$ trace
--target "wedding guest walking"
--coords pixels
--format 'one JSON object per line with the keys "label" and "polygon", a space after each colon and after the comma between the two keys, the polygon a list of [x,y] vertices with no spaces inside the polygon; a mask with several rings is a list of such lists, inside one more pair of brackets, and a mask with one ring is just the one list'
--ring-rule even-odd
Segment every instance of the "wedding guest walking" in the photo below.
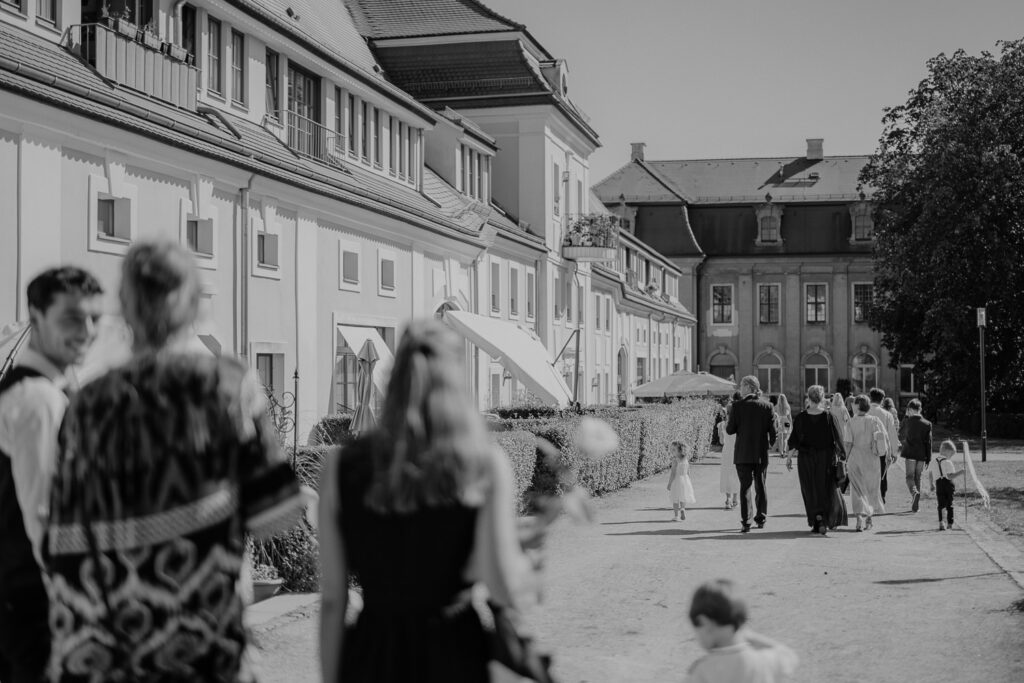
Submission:
{"label": "wedding guest walking", "polygon": [[[360,683],[437,682],[488,682],[488,645],[481,623],[469,600],[472,584],[482,581],[495,604],[513,607],[529,571],[516,539],[513,475],[507,458],[491,444],[479,414],[465,391],[461,367],[462,345],[442,323],[431,320],[412,323],[404,333],[396,354],[378,429],[331,454],[321,478],[320,549],[323,570],[320,645],[323,680]],[[355,575],[363,589],[363,607],[353,628],[345,629],[349,575]]]}
{"label": "wedding guest walking", "polygon": [[876,387],[869,390],[870,404],[869,414],[879,419],[882,425],[885,439],[885,451],[879,455],[880,469],[880,485],[881,501],[885,502],[888,484],[887,473],[890,466],[895,463],[900,446],[898,435],[897,421],[891,412],[882,407],[881,403],[885,398],[885,391]]}
{"label": "wedding guest walking", "polygon": [[860,395],[855,398],[856,413],[850,423],[851,442],[848,448],[847,470],[850,482],[852,512],[857,516],[856,530],[872,529],[872,515],[886,512],[880,491],[881,481],[880,471],[883,458],[878,455],[886,452],[887,444],[884,427],[880,419],[869,413],[871,406],[868,396]]}
{"label": "wedding guest walking", "polygon": [[793,417],[791,408],[785,393],[779,393],[774,408],[778,419],[777,424],[778,437],[777,442],[778,451],[781,456],[786,449],[789,436],[792,426]]}
{"label": "wedding guest walking", "polygon": [[674,516],[672,521],[681,521],[686,519],[685,511],[687,505],[691,505],[696,503],[692,482],[689,475],[690,463],[690,454],[689,447],[681,441],[675,441],[670,445],[674,458],[670,473],[667,487],[673,507]]}
{"label": "wedding guest walking", "polygon": [[[954,481],[958,477],[965,476],[963,470],[957,470],[954,459],[957,453],[955,444],[949,440],[944,440],[941,445],[937,457],[930,463],[928,471],[931,491],[936,494],[939,519],[939,530],[953,529],[954,519],[954,499],[956,487]],[[942,519],[945,511],[946,519]]]}
{"label": "wedding guest walking", "polygon": [[767,496],[765,484],[769,447],[776,439],[775,416],[771,405],[761,397],[759,381],[755,375],[742,377],[740,384],[741,399],[733,404],[726,429],[727,434],[737,435],[734,458],[740,483],[741,532],[749,533],[751,514],[749,499],[750,488],[754,488],[756,503],[754,521],[759,529],[764,527],[767,513]]}
{"label": "wedding guest walking", "polygon": [[902,444],[901,455],[904,459],[906,474],[906,484],[912,497],[911,511],[918,512],[919,506],[922,474],[931,462],[932,450],[932,424],[921,416],[922,405],[919,399],[915,398],[910,400],[907,406],[906,417],[900,426],[899,438]]}
{"label": "wedding guest walking", "polygon": [[734,508],[738,505],[738,496],[740,485],[734,459],[736,437],[726,432],[728,416],[732,409],[733,404],[741,398],[740,392],[735,392],[726,408],[726,419],[718,423],[719,435],[722,447],[720,466],[720,492],[726,496],[724,506],[726,510]]}
{"label": "wedding guest walking", "polygon": [[[837,458],[841,455],[845,458],[842,432],[834,416],[823,409],[824,389],[821,385],[812,385],[806,392],[810,407],[795,417],[792,434],[788,442],[789,450],[798,452],[798,476],[808,524],[812,533],[826,534],[827,530],[849,524],[845,502],[839,491],[836,476]],[[787,467],[791,469],[792,455],[787,460]]]}
{"label": "wedding guest walking", "polygon": [[77,267],[64,267],[47,270],[33,279],[27,289],[29,325],[27,346],[0,382],[0,680],[4,683],[36,682],[42,679],[50,650],[49,607],[41,569],[41,544],[57,450],[58,430],[69,400],[65,393],[74,387],[68,368],[81,362],[94,340],[102,308],[102,287],[92,275]]}
{"label": "wedding guest walking", "polygon": [[852,416],[847,407],[847,403],[843,398],[842,393],[836,392],[828,401],[827,409],[835,419],[842,433],[844,446],[852,440],[849,431],[849,423]]}
{"label": "wedding guest walking", "polygon": [[139,243],[130,248],[121,265],[120,307],[133,335],[132,359],[85,386],[71,402],[62,428],[60,459],[53,489],[51,516],[45,544],[53,631],[48,680],[69,683],[93,681],[251,681],[245,657],[247,638],[242,619],[244,606],[240,588],[246,532],[263,538],[288,529],[300,519],[304,507],[299,486],[268,421],[266,401],[251,372],[236,359],[187,349],[199,308],[201,284],[191,255],[175,242]]}

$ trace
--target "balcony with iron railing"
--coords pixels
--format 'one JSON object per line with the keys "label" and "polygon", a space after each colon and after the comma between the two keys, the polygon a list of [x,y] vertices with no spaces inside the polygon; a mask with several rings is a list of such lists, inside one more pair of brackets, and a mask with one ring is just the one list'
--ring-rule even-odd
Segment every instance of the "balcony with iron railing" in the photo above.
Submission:
{"label": "balcony with iron railing", "polygon": [[569,217],[569,224],[563,239],[562,256],[567,259],[579,262],[607,262],[616,260],[618,254],[619,232],[619,218],[613,215],[595,214],[584,214]]}
{"label": "balcony with iron railing", "polygon": [[190,111],[196,111],[198,70],[189,63],[193,57],[179,46],[162,41],[153,33],[122,20],[112,20],[109,25],[97,23],[74,25],[69,27],[63,44],[65,48],[88,64],[103,78]]}
{"label": "balcony with iron railing", "polygon": [[289,110],[280,110],[267,114],[264,118],[264,127],[281,136],[286,145],[297,155],[344,169],[345,149],[345,136],[325,126],[314,120]]}

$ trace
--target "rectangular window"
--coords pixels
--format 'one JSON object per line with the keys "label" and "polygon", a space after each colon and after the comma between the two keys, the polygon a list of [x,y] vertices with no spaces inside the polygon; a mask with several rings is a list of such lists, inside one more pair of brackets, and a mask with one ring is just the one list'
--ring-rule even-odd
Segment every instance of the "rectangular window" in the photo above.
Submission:
{"label": "rectangular window", "polygon": [[526,310],[527,318],[535,318],[535,276],[533,272],[528,272],[526,278]]}
{"label": "rectangular window", "polygon": [[360,145],[362,160],[368,163],[370,152],[370,129],[369,106],[365,100],[361,102],[360,114],[361,116],[361,128]]}
{"label": "rectangular window", "polygon": [[561,310],[563,306],[564,292],[562,285],[561,277],[558,275],[554,275],[554,285],[553,289],[554,293],[554,305],[553,316],[556,320],[561,319]]}
{"label": "rectangular window", "polygon": [[515,268],[510,268],[509,277],[509,312],[511,316],[518,316],[518,297],[519,291],[518,287],[519,271]]}
{"label": "rectangular window", "polygon": [[561,174],[559,164],[555,163],[553,165],[553,212],[555,216],[560,215],[560,196]]}
{"label": "rectangular window", "polygon": [[867,320],[867,312],[873,300],[873,284],[861,283],[855,283],[853,286],[853,297],[854,323],[865,323]]}
{"label": "rectangular window", "polygon": [[762,216],[760,219],[760,240],[763,242],[773,243],[779,241],[779,233],[780,219],[776,216]]}
{"label": "rectangular window", "polygon": [[[52,24],[56,24],[57,12],[56,8],[57,6],[56,0],[37,0],[37,19]],[[18,5],[20,9],[20,1]]]}
{"label": "rectangular window", "polygon": [[781,366],[758,366],[758,377],[762,392],[766,394],[778,393],[781,392]]}
{"label": "rectangular window", "polygon": [[406,131],[406,125],[400,121],[399,125],[398,136],[398,142],[399,148],[398,152],[399,160],[399,177],[404,179],[406,175],[406,171],[407,167],[406,162],[406,156],[407,150],[405,149]]}
{"label": "rectangular window", "polygon": [[406,132],[405,151],[407,156],[408,180],[414,180],[416,176],[414,165],[415,156],[414,147],[414,129],[410,126],[406,126]]}
{"label": "rectangular window", "polygon": [[805,369],[805,389],[814,385],[820,385],[828,390],[830,386],[830,374],[828,366],[807,366]]}
{"label": "rectangular window", "polygon": [[97,234],[109,238],[124,240],[131,240],[131,199],[122,198],[100,197],[97,201]]}
{"label": "rectangular window", "polygon": [[476,195],[476,199],[483,199],[483,178],[484,174],[483,171],[485,162],[485,158],[482,154],[477,154],[477,168]]}
{"label": "rectangular window", "polygon": [[733,320],[733,289],[732,285],[712,285],[712,324],[732,324]]}
{"label": "rectangular window", "polygon": [[776,284],[762,284],[758,285],[759,297],[759,322],[762,324],[779,324],[780,320],[779,311],[780,285]]}
{"label": "rectangular window", "polygon": [[395,260],[387,258],[381,258],[380,263],[380,289],[391,292],[395,291]]}
{"label": "rectangular window", "polygon": [[246,84],[245,35],[236,30],[231,30],[232,57],[232,100],[238,103],[244,104],[246,100],[245,96]]}
{"label": "rectangular window", "polygon": [[396,170],[396,147],[394,143],[395,137],[395,129],[396,125],[394,116],[389,116],[389,134],[388,167],[389,173],[394,174]]}
{"label": "rectangular window", "polygon": [[267,394],[273,394],[276,388],[274,385],[274,354],[260,353],[256,353],[256,366],[257,376],[261,386]]}
{"label": "rectangular window", "polygon": [[98,200],[97,221],[97,228],[98,234],[110,237],[115,236],[115,200],[111,199],[101,199]]}
{"label": "rectangular window", "polygon": [[873,239],[873,220],[870,215],[858,215],[854,217],[854,238],[858,241],[869,241]]}
{"label": "rectangular window", "polygon": [[606,297],[605,302],[605,330],[610,332],[611,326],[611,299]]}
{"label": "rectangular window", "polygon": [[637,358],[636,371],[636,384],[638,385],[643,384],[646,380],[646,358]]}
{"label": "rectangular window", "polygon": [[257,263],[262,266],[274,268],[278,267],[279,263],[278,244],[278,235],[262,232],[257,233]]}
{"label": "rectangular window", "polygon": [[197,12],[196,7],[190,4],[184,4],[181,9],[181,47],[185,49],[188,53],[192,54],[194,59],[197,52]]}
{"label": "rectangular window", "polygon": [[581,286],[577,288],[577,300],[578,322],[582,324],[585,320],[585,295],[584,288]]}
{"label": "rectangular window", "polygon": [[279,117],[280,103],[280,58],[278,53],[271,49],[267,49],[266,54],[266,107],[267,113],[276,119]]}
{"label": "rectangular window", "polygon": [[348,122],[348,150],[350,154],[356,154],[356,147],[357,143],[355,134],[356,118],[355,96],[349,93],[347,110]]}
{"label": "rectangular window", "polygon": [[805,289],[806,311],[806,322],[810,324],[823,324],[827,322],[827,284],[806,284]]}
{"label": "rectangular window", "polygon": [[208,65],[207,84],[210,91],[218,94],[222,94],[221,55],[221,22],[211,17],[208,21]]}
{"label": "rectangular window", "polygon": [[577,185],[577,215],[582,216],[584,212],[584,195],[583,184],[582,180],[577,180],[576,187]]}
{"label": "rectangular window", "polygon": [[344,283],[359,285],[359,253],[356,251],[351,251],[342,249],[342,279]]}
{"label": "rectangular window", "polygon": [[186,222],[186,243],[188,248],[194,253],[207,256],[213,256],[213,229],[212,220],[208,219],[204,220],[196,218],[189,218]]}
{"label": "rectangular window", "polygon": [[900,385],[900,394],[917,394],[917,389],[914,374],[914,365],[900,365],[899,369]]}
{"label": "rectangular window", "polygon": [[601,296],[596,294],[594,298],[595,304],[595,329],[597,330],[601,329]]}
{"label": "rectangular window", "polygon": [[382,131],[382,122],[383,116],[378,108],[373,108],[373,124],[372,137],[374,154],[373,159],[373,163],[378,167],[382,167],[382,146],[383,142]]}
{"label": "rectangular window", "polygon": [[500,263],[491,263],[491,312],[500,312],[500,280],[501,274]]}
{"label": "rectangular window", "polygon": [[566,322],[573,322],[573,289],[574,285],[570,277],[564,280],[565,286],[565,292],[564,297],[566,312]]}
{"label": "rectangular window", "polygon": [[475,196],[476,184],[476,179],[477,165],[476,160],[478,156],[476,152],[469,150],[467,157],[467,165],[468,175],[467,190],[466,194],[470,196]]}
{"label": "rectangular window", "polygon": [[461,192],[464,192],[465,185],[463,177],[464,169],[465,145],[460,145],[458,152],[456,155],[455,176],[456,189]]}

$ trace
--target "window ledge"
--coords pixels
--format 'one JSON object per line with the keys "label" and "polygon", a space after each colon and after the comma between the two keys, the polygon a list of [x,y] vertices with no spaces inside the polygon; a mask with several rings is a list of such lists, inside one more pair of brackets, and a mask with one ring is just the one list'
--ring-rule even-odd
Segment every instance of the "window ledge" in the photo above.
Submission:
{"label": "window ledge", "polygon": [[131,239],[129,238],[120,237],[97,232],[96,236],[97,240],[114,244],[123,245],[127,245],[131,244]]}
{"label": "window ledge", "polygon": [[57,36],[62,36],[62,33],[56,22],[49,20],[37,17],[35,22],[37,27],[52,33]]}
{"label": "window ledge", "polygon": [[247,114],[249,113],[249,108],[247,103],[243,101],[236,100],[232,98],[231,103],[230,101],[231,108]]}
{"label": "window ledge", "polygon": [[0,2],[0,10],[4,11],[27,22],[28,18],[23,8],[4,2]]}
{"label": "window ledge", "polygon": [[222,93],[213,90],[208,87],[206,91],[207,96],[221,103],[227,104],[225,97]]}
{"label": "window ledge", "polygon": [[189,249],[189,251],[196,259],[211,260],[214,258],[214,254],[195,250]]}
{"label": "window ledge", "polygon": [[393,298],[397,298],[397,294],[396,290],[392,289],[386,289],[381,286],[378,290],[378,295],[382,297]]}

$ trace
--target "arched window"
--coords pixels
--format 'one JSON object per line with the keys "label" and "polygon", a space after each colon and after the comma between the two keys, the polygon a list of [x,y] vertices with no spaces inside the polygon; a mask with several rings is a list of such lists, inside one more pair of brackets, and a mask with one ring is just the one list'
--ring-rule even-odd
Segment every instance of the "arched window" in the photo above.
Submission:
{"label": "arched window", "polygon": [[761,389],[765,393],[782,393],[782,359],[777,353],[770,351],[763,354],[758,358],[757,365],[757,374]]}
{"label": "arched window", "polygon": [[804,363],[805,379],[805,389],[813,385],[820,385],[828,390],[830,386],[830,366],[828,358],[823,354],[819,352],[814,352],[806,358]]}
{"label": "arched window", "polygon": [[878,368],[878,361],[871,353],[863,352],[854,357],[852,365],[852,373],[851,381],[854,394],[865,394],[873,387],[877,386]]}
{"label": "arched window", "polygon": [[710,374],[726,379],[735,379],[736,368],[734,359],[729,354],[719,353],[712,357],[709,364]]}

